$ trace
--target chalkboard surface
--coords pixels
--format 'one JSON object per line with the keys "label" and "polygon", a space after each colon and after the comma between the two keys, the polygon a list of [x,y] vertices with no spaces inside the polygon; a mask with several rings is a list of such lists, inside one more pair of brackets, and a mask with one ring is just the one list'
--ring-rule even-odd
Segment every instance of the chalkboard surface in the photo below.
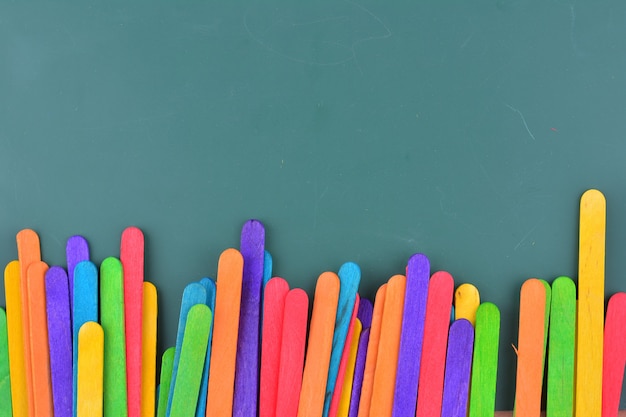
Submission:
{"label": "chalkboard surface", "polygon": [[[196,2],[192,4],[141,4],[86,2],[74,5],[0,3],[0,265],[16,259],[15,234],[25,227],[39,232],[45,261],[64,266],[65,241],[76,233],[88,238],[95,262],[118,255],[121,231],[130,224],[140,227],[146,235],[146,276],[159,290],[160,326],[159,353],[173,344],[182,289],[186,284],[214,274],[221,250],[239,245],[240,228],[249,217],[261,220],[267,229],[267,248],[274,256],[274,273],[311,293],[316,277],[325,270],[337,270],[344,261],[356,261],[362,269],[361,295],[373,298],[375,289],[394,274],[403,273],[409,255],[421,251],[429,256],[434,270],[449,270],[457,283],[470,282],[477,286],[483,300],[496,303],[503,312],[497,409],[513,408],[516,333],[520,286],[527,277],[551,280],[560,275],[577,276],[578,197],[588,188],[598,188],[607,195],[607,294],[626,290],[626,169],[626,2],[508,0],[381,2],[367,0],[323,2]],[[1,284],[0,305],[4,305],[4,288]]]}

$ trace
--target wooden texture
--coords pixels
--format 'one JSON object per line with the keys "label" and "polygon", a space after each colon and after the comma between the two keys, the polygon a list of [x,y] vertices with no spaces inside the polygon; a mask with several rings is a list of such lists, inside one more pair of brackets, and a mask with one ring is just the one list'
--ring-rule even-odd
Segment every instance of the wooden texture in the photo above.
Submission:
{"label": "wooden texture", "polygon": [[378,357],[379,343],[380,336],[387,289],[388,284],[386,283],[379,287],[376,293],[372,318],[372,324],[368,336],[367,354],[365,360],[365,364],[361,383],[358,410],[358,417],[368,417],[370,414],[370,409],[373,387],[374,376]]}
{"label": "wooden texture", "polygon": [[69,281],[70,307],[73,305],[73,297],[72,299],[74,284],[74,270],[77,264],[82,261],[88,261],[90,258],[89,248],[88,243],[84,237],[77,235],[68,238],[66,245],[66,251],[67,273]]}
{"label": "wooden texture", "polygon": [[[196,417],[204,417],[206,413],[207,392],[208,386],[208,378],[211,354],[211,346],[213,327],[212,324],[209,333],[209,337],[203,369],[202,380],[198,397],[198,402],[195,413]],[[215,309],[216,283],[212,279],[205,277],[200,280],[200,284],[205,288],[206,294],[206,304],[213,313]]]}
{"label": "wooden texture", "polygon": [[394,394],[400,342],[402,327],[402,319],[406,285],[406,277],[402,275],[395,275],[388,281],[377,353],[376,367],[373,380],[373,386],[370,407],[370,416],[387,417],[392,415]]}
{"label": "wooden texture", "polygon": [[469,283],[464,283],[457,288],[454,295],[454,316],[455,320],[466,319],[473,325],[475,325],[476,310],[477,310],[480,304],[480,297],[478,289],[473,285]]}
{"label": "wooden texture", "polygon": [[498,353],[500,330],[500,311],[494,303],[484,302],[477,308],[471,379],[468,417],[490,417],[494,415],[496,395],[496,387],[498,363]]}
{"label": "wooden texture", "polygon": [[212,351],[209,376],[206,417],[232,416],[235,372],[235,363],[237,348],[243,267],[243,258],[239,251],[231,248],[222,252],[218,264],[216,302],[214,315]]}
{"label": "wooden texture", "polygon": [[161,368],[159,380],[159,385],[157,407],[156,417],[165,417],[167,412],[168,399],[171,382],[173,364],[176,347],[171,347],[166,349],[161,358]]}
{"label": "wooden texture", "polygon": [[461,318],[452,323],[449,330],[444,382],[443,396],[441,417],[466,417],[472,360],[474,335],[474,328],[472,324],[469,320]]}
{"label": "wooden texture", "polygon": [[360,320],[357,318],[354,325],[353,335],[352,333],[349,355],[342,390],[337,411],[337,417],[347,417],[350,409],[355,369],[358,349],[361,335],[363,328]]}
{"label": "wooden texture", "polygon": [[568,277],[559,277],[552,282],[550,317],[549,340],[547,375],[547,387],[546,410],[550,417],[572,417],[574,408],[574,370],[576,315],[576,290],[574,282]]}
{"label": "wooden texture", "polygon": [[76,417],[103,417],[103,378],[104,356],[104,333],[102,328],[97,322],[87,322],[82,325],[79,331],[78,338],[77,390],[77,398]]}
{"label": "wooden texture", "polygon": [[25,327],[23,323],[24,319],[22,305],[20,267],[19,261],[12,261],[7,264],[4,273],[5,295],[6,304],[9,360],[9,365],[11,377],[11,394],[13,413],[13,417],[29,417],[29,412],[28,393],[26,377],[24,343],[25,342],[23,334]]}
{"label": "wooden texture", "polygon": [[123,266],[124,286],[124,309],[126,340],[126,363],[128,410],[128,417],[141,417],[141,400],[142,390],[141,386],[142,372],[142,335],[144,260],[144,237],[142,231],[136,227],[128,227],[122,232],[120,248],[120,260]]}
{"label": "wooden texture", "polygon": [[142,340],[142,388],[141,417],[154,417],[155,413],[155,401],[157,346],[157,318],[158,314],[157,291],[156,286],[150,282],[144,281],[143,285]]}
{"label": "wooden texture", "polygon": [[242,228],[240,250],[244,260],[242,285],[241,308],[237,351],[233,416],[238,417],[255,417],[257,412],[259,373],[259,339],[264,262],[265,230],[262,223],[257,220],[248,220]]}
{"label": "wooden texture", "polygon": [[9,365],[8,333],[7,328],[7,320],[6,311],[0,307],[0,404],[3,404],[0,408],[0,417],[13,417],[12,407],[11,392],[10,370]]}
{"label": "wooden texture", "polygon": [[109,257],[101,262],[100,271],[100,323],[105,334],[104,343],[104,398],[103,411],[105,415],[113,415],[121,417],[127,416],[128,410],[126,365],[126,349],[124,309],[124,277],[121,263],[117,258]]}
{"label": "wooden texture", "polygon": [[367,328],[362,330],[358,343],[357,353],[355,363],[354,377],[353,378],[349,410],[348,415],[350,417],[357,417],[359,413],[359,405],[361,394],[368,347],[370,328]]}
{"label": "wooden texture", "polygon": [[340,283],[339,278],[335,273],[327,272],[321,274],[317,281],[310,325],[309,336],[298,408],[298,417],[318,417],[322,415],[332,346],[334,326],[337,313],[337,306],[340,290]]}
{"label": "wooden texture", "polygon": [[424,326],[428,289],[428,284],[430,277],[430,264],[428,258],[422,254],[415,254],[409,259],[406,270],[406,288],[398,364],[395,386],[393,409],[393,416],[397,417],[415,414],[417,398],[417,394],[424,330]]}
{"label": "wooden texture", "polygon": [[617,417],[623,381],[624,371],[626,364],[626,293],[620,292],[613,295],[609,300],[607,310],[604,332],[603,378],[603,388],[602,417]]}
{"label": "wooden texture", "polygon": [[259,412],[259,417],[271,417],[275,416],[276,410],[279,368],[280,364],[280,353],[282,338],[285,303],[285,299],[289,290],[289,286],[286,280],[276,277],[268,281],[265,287],[262,342],[260,377]]}
{"label": "wooden texture", "polygon": [[580,204],[578,291],[577,330],[576,371],[575,406],[575,415],[579,417],[593,417],[600,416],[602,409],[602,377],[603,353],[604,296],[605,231],[606,227],[606,202],[602,193],[596,190],[588,190],[583,194]]}
{"label": "wooden texture", "polygon": [[45,262],[38,261],[30,264],[27,273],[27,287],[29,303],[29,319],[31,364],[34,415],[41,417],[53,416],[53,409],[50,370],[50,359],[48,339],[45,284],[45,274],[49,267]]}
{"label": "wooden texture", "polygon": [[433,274],[429,283],[424,332],[424,338],[418,389],[419,397],[416,409],[416,417],[429,417],[440,415],[442,404],[446,347],[454,285],[452,276],[443,270]]}

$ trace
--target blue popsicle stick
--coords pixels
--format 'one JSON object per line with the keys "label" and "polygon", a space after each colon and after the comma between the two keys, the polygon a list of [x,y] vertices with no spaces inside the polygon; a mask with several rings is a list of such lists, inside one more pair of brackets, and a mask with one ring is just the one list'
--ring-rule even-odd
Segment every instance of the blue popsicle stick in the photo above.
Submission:
{"label": "blue popsicle stick", "polygon": [[331,402],[337,379],[340,362],[344,347],[351,318],[355,303],[361,276],[361,271],[357,264],[352,262],[348,262],[342,265],[338,273],[340,280],[340,288],[334,334],[332,344],[332,348],[325,394],[323,416],[327,417],[330,409]]}
{"label": "blue popsicle stick", "polygon": [[205,288],[201,283],[191,283],[186,286],[183,292],[180,311],[177,333],[175,349],[170,386],[168,395],[168,399],[166,411],[166,417],[170,415],[178,368],[186,323],[189,311],[195,304],[205,304],[207,296]]}
{"label": "blue popsicle stick", "polygon": [[264,252],[263,281],[263,289],[264,291],[266,283],[272,278],[273,260],[273,259],[270,253],[266,250]]}
{"label": "blue popsicle stick", "polygon": [[[208,389],[208,378],[210,362],[212,337],[213,326],[211,322],[205,360],[203,371],[202,378],[196,411],[196,417],[204,417],[206,412],[207,397]],[[206,304],[213,313],[215,306],[216,284],[211,278],[202,278],[200,284],[204,286],[207,295],[206,300]]]}

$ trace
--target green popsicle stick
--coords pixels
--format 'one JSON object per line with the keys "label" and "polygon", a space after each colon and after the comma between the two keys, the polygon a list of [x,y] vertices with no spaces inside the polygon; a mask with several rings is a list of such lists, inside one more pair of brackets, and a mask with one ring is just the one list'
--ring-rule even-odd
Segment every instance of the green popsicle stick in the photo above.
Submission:
{"label": "green popsicle stick", "polygon": [[7,320],[5,309],[0,308],[0,405],[0,417],[12,417],[12,405],[10,379],[9,368],[8,345]]}
{"label": "green popsicle stick", "polygon": [[576,290],[574,282],[569,277],[559,277],[552,283],[552,293],[550,327],[549,331],[550,347],[548,355],[547,399],[546,406],[548,417],[559,417],[572,416],[574,407],[574,374],[575,352],[576,306]]}
{"label": "green popsicle stick", "polygon": [[170,417],[181,417],[194,416],[195,414],[202,377],[203,368],[212,320],[212,312],[206,304],[196,304],[189,310],[181,351],[171,407]]}
{"label": "green popsicle stick", "polygon": [[500,311],[493,303],[485,302],[480,305],[476,313],[475,336],[469,404],[469,417],[494,417],[495,403],[500,325]]}
{"label": "green popsicle stick", "polygon": [[170,347],[163,353],[161,363],[160,382],[157,409],[157,417],[165,417],[166,415],[168,399],[168,395],[170,386],[175,353],[175,347]]}
{"label": "green popsicle stick", "polygon": [[101,325],[105,333],[104,344],[104,401],[103,406],[104,414],[124,417],[128,416],[126,365],[126,352],[124,306],[124,289],[122,263],[114,257],[108,257],[102,263],[100,269]]}

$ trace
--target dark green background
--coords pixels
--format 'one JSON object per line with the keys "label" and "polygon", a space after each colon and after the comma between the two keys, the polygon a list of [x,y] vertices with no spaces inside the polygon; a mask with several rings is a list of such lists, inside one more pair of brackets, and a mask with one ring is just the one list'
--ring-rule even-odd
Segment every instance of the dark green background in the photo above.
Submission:
{"label": "dark green background", "polygon": [[220,251],[238,245],[240,228],[246,219],[258,218],[267,226],[267,248],[274,256],[276,274],[312,293],[317,275],[352,259],[363,269],[362,295],[369,296],[393,274],[403,273],[408,256],[419,251],[429,255],[433,268],[449,270],[459,283],[474,282],[485,301],[495,302],[503,312],[497,409],[512,409],[515,366],[512,344],[516,342],[518,295],[522,282],[530,277],[576,276],[578,199],[586,188],[600,188],[608,199],[607,293],[625,290],[626,194],[626,4],[622,1],[478,0],[387,2],[367,0],[326,2],[197,2],[193,5],[80,3],[72,5],[0,4],[0,264],[16,258],[15,235],[22,228],[33,228],[40,234],[44,259],[51,264],[64,264],[65,239],[76,233],[89,239],[95,262],[119,253],[119,235],[128,224],[142,227],[146,237],[146,279],[156,283],[160,296],[160,351],[173,344],[180,297],[186,283],[214,274]]}

